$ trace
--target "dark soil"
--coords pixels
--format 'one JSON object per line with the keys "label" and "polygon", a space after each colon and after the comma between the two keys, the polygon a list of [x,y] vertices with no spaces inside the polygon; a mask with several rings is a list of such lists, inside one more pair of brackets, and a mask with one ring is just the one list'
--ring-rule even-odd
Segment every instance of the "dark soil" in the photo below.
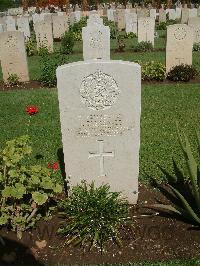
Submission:
{"label": "dark soil", "polygon": [[[29,90],[33,89],[50,88],[46,86],[45,85],[38,81],[29,81],[31,82],[20,83],[16,85],[9,86],[3,82],[0,82],[0,91],[21,90]],[[142,81],[142,85],[145,84],[188,84],[186,83],[193,84],[200,84],[200,76],[199,76],[194,79],[189,81],[190,82],[175,82],[165,79],[167,80],[161,81]]]}
{"label": "dark soil", "polygon": [[[107,263],[114,264],[143,261],[160,261],[174,259],[179,259],[200,258],[200,231],[198,227],[193,226],[185,221],[181,221],[180,217],[175,217],[169,214],[163,213],[158,214],[156,210],[150,210],[142,207],[159,201],[167,203],[165,197],[156,189],[141,185],[139,191],[139,201],[137,207],[133,207],[131,216],[133,221],[133,226],[122,227],[121,232],[123,245],[120,247],[112,243],[108,244],[104,255],[98,250],[87,251],[79,247],[72,247],[64,246],[65,238],[57,235],[57,231],[61,218],[57,215],[47,222],[39,222],[37,228],[29,232],[24,233],[21,241],[17,240],[16,235],[6,229],[2,229],[0,233],[4,238],[5,244],[0,250],[1,256],[0,265],[22,265],[26,266],[35,265],[53,265],[53,263],[80,264],[92,263],[97,264]],[[46,246],[42,248],[38,247],[36,241],[41,241],[46,240]],[[15,261],[11,264],[7,264],[3,261]]]}

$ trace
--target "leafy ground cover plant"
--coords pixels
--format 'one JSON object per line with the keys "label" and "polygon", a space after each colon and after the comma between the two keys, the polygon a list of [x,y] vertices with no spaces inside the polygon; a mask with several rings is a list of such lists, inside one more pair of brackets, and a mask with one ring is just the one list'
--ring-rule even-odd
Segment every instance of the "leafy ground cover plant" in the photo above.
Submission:
{"label": "leafy ground cover plant", "polygon": [[150,80],[163,81],[165,78],[166,71],[165,67],[162,63],[151,61],[150,62],[142,63],[141,62],[142,72],[142,80]]}
{"label": "leafy ground cover plant", "polygon": [[[200,227],[200,169],[193,155],[189,140],[185,134],[181,135],[178,128],[178,137],[181,149],[183,153],[184,158],[187,171],[187,175],[183,173],[183,171],[178,167],[177,163],[173,160],[173,167],[175,176],[171,175],[165,170],[161,168],[162,171],[165,175],[167,182],[167,186],[170,188],[174,195],[176,204],[174,205],[169,205],[157,204],[153,207],[157,207],[171,211],[175,213],[182,216],[194,224],[198,224]],[[198,152],[200,157],[200,135],[197,133]]]}
{"label": "leafy ground cover plant", "polygon": [[7,142],[5,148],[1,151],[0,156],[0,226],[6,225],[10,227],[13,231],[17,232],[18,239],[22,237],[22,232],[34,226],[37,220],[41,219],[43,212],[46,216],[51,209],[50,204],[50,200],[62,191],[62,186],[58,184],[54,180],[53,173],[46,167],[42,167],[41,165],[27,166],[24,163],[24,159],[31,154],[32,150],[30,143],[30,138],[26,135]]}
{"label": "leafy ground cover plant", "polygon": [[124,39],[126,37],[124,35],[118,34],[117,37],[117,43],[118,47],[117,51],[120,52],[124,52],[125,50],[125,45],[126,47]]}
{"label": "leafy ground cover plant", "polygon": [[128,215],[129,211],[128,202],[120,197],[120,193],[116,192],[110,192],[110,187],[107,185],[103,185],[98,188],[95,187],[94,183],[87,185],[86,182],[82,182],[82,184],[75,186],[72,190],[70,197],[63,201],[61,205],[63,210],[62,215],[66,218],[58,232],[68,237],[66,244],[80,245],[85,246],[89,245],[89,249],[96,247],[100,248],[101,252],[103,251],[106,243],[110,240],[120,245],[121,243],[120,238],[119,225],[126,224],[129,220]]}
{"label": "leafy ground cover plant", "polygon": [[19,82],[19,78],[17,74],[10,74],[7,80],[7,83],[9,86],[13,86],[18,84]]}
{"label": "leafy ground cover plant", "polygon": [[62,37],[61,38],[61,47],[60,49],[61,53],[66,54],[71,54],[73,52],[73,48],[75,44],[75,39],[74,35],[72,31],[66,31]]}
{"label": "leafy ground cover plant", "polygon": [[112,39],[116,39],[118,32],[117,26],[116,26],[115,22],[108,20],[108,19],[107,17],[103,17],[103,23],[105,26],[109,26],[110,30],[110,38]]}
{"label": "leafy ground cover plant", "polygon": [[56,71],[57,67],[64,64],[68,61],[64,56],[60,55],[51,55],[51,57],[49,56],[44,56],[42,57],[40,67],[41,67],[40,80],[44,85],[51,87],[51,86],[55,86],[57,81],[56,76]]}
{"label": "leafy ground cover plant", "polygon": [[156,29],[159,30],[166,30],[167,28],[167,23],[165,22],[159,22],[161,23],[157,24]]}
{"label": "leafy ground cover plant", "polygon": [[82,28],[87,26],[87,18],[83,17],[80,21],[75,23],[72,25],[70,25],[69,30],[71,33],[72,31],[75,41],[81,41],[82,39]]}
{"label": "leafy ground cover plant", "polygon": [[198,51],[199,53],[200,49],[200,43],[194,43],[193,46],[193,51]]}
{"label": "leafy ground cover plant", "polygon": [[32,39],[28,39],[30,40],[27,40],[25,44],[26,46],[27,57],[28,56],[33,56],[35,54],[36,50],[35,44],[33,40]]}
{"label": "leafy ground cover plant", "polygon": [[195,67],[191,65],[182,64],[177,66],[176,66],[171,69],[168,73],[166,78],[172,81],[182,81],[186,82],[190,81],[190,80],[195,78],[198,74],[198,73]]}
{"label": "leafy ground cover plant", "polygon": [[153,51],[153,46],[151,42],[143,42],[145,41],[138,43],[137,42],[136,46],[133,47],[134,51],[137,52],[142,52]]}

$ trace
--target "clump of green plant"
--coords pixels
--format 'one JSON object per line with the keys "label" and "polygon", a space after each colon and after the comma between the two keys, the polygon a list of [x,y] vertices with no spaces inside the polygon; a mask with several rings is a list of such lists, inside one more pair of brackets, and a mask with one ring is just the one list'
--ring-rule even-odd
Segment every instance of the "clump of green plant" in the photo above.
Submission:
{"label": "clump of green plant", "polygon": [[[189,140],[185,134],[181,135],[178,129],[178,137],[180,145],[182,151],[184,156],[187,174],[184,174],[182,170],[178,167],[177,163],[173,160],[173,165],[175,176],[170,174],[166,170],[161,168],[162,171],[165,175],[167,181],[167,185],[171,190],[176,199],[177,205],[171,205],[157,204],[153,206],[164,209],[175,213],[182,216],[188,220],[190,220],[194,224],[198,224],[200,227],[200,168],[193,155]],[[197,133],[198,152],[200,157],[200,135]]]}
{"label": "clump of green plant", "polygon": [[200,49],[200,43],[194,43],[193,46],[193,51],[198,51],[199,53]]}
{"label": "clump of green plant", "polygon": [[40,81],[45,85],[49,87],[54,86],[55,86],[57,82],[56,75],[56,71],[57,67],[66,63],[67,63],[67,59],[64,56],[60,55],[52,55],[51,57],[49,56],[45,56],[41,58],[41,61],[40,66],[41,70],[40,73],[41,73],[40,77]]}
{"label": "clump of green plant", "polygon": [[10,74],[7,80],[7,84],[10,86],[13,86],[19,84],[19,78],[17,74]]}
{"label": "clump of green plant", "polygon": [[31,154],[32,150],[29,136],[22,136],[7,142],[5,147],[0,154],[0,226],[8,226],[17,233],[18,238],[22,238],[22,232],[34,226],[34,225],[42,216],[42,212],[45,212],[45,216],[50,209],[50,199],[62,191],[62,186],[55,181],[49,169],[46,168],[39,165],[31,166],[25,166],[24,159]]}
{"label": "clump of green plant", "polygon": [[33,56],[35,53],[35,49],[36,51],[35,46],[35,45],[32,39],[30,39],[26,41],[26,51],[28,56]]}
{"label": "clump of green plant", "polygon": [[38,50],[38,55],[42,57],[47,56],[45,55],[49,55],[49,51],[47,47],[45,46],[40,46]]}
{"label": "clump of green plant", "polygon": [[171,69],[168,73],[166,78],[172,81],[182,81],[186,82],[190,81],[190,80],[195,78],[198,74],[198,73],[195,67],[191,65],[182,64],[177,66],[176,66]]}
{"label": "clump of green plant", "polygon": [[146,52],[153,51],[153,46],[151,42],[146,42],[142,41],[144,42],[137,43],[137,45],[133,47],[134,51],[137,52]]}
{"label": "clump of green plant", "polygon": [[60,49],[61,53],[66,54],[71,54],[73,52],[73,48],[75,44],[75,40],[73,32],[69,31],[66,31],[62,37],[61,38],[61,47]]}
{"label": "clump of green plant", "polygon": [[125,38],[131,39],[137,37],[135,33],[131,32],[127,33],[126,32]]}
{"label": "clump of green plant", "polygon": [[151,61],[149,62],[144,63],[140,62],[137,62],[141,65],[142,73],[142,80],[147,80],[152,81],[150,80],[163,81],[165,78],[166,73],[166,69],[165,67],[162,63],[158,62]]}
{"label": "clump of green plant", "polygon": [[108,19],[107,17],[103,17],[103,23],[105,26],[109,26],[110,30],[110,38],[112,39],[116,39],[118,32],[117,26],[116,26],[115,22],[108,20]]}
{"label": "clump of green plant", "polygon": [[159,30],[166,30],[167,28],[167,23],[165,22],[161,22],[158,24],[157,25],[156,29]]}
{"label": "clump of green plant", "polygon": [[87,185],[85,181],[81,184],[73,187],[69,198],[68,198],[62,202],[61,206],[63,210],[62,214],[66,219],[63,223],[62,227],[58,231],[67,236],[67,240],[66,244],[80,245],[84,246],[89,245],[89,249],[95,247],[100,248],[101,252],[103,251],[106,243],[110,240],[117,244],[121,245],[119,226],[128,223],[129,219],[128,215],[129,211],[128,202],[121,198],[121,193],[115,192],[110,192],[110,187],[107,185],[103,185],[97,188],[95,187],[94,183]]}
{"label": "clump of green plant", "polygon": [[118,34],[117,37],[118,52],[124,52],[125,51],[125,47],[126,47],[124,39],[124,35]]}
{"label": "clump of green plant", "polygon": [[71,26],[70,24],[69,31],[73,33],[75,41],[81,41],[82,39],[82,28],[87,26],[87,18],[83,17],[79,22],[77,22],[72,25]]}

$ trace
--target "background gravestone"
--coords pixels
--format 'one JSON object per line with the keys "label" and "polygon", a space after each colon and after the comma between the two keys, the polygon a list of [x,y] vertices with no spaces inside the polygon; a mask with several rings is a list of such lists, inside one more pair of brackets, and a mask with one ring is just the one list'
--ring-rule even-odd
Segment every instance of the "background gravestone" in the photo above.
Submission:
{"label": "background gravestone", "polygon": [[188,26],[184,24],[177,24],[175,25],[171,25],[167,27],[167,35],[166,56],[166,71],[169,72],[169,70],[173,67],[177,65],[184,64],[192,65],[192,59],[193,39],[193,30]]}
{"label": "background gravestone", "polygon": [[24,33],[25,39],[31,38],[30,37],[31,35],[29,25],[29,21],[28,17],[25,17],[21,16],[23,17],[18,17],[17,20],[18,31],[20,31]]}
{"label": "background gravestone", "polygon": [[11,74],[16,74],[21,82],[29,81],[29,77],[28,70],[26,53],[24,39],[24,34],[21,32],[13,31],[15,32],[6,32],[0,33],[0,58],[4,81],[7,82],[8,79]]}
{"label": "background gravestone", "polygon": [[43,47],[45,47],[47,48],[49,52],[53,52],[53,38],[52,27],[51,23],[50,23],[46,21],[39,21],[41,22],[36,22],[34,26],[36,37],[37,44],[37,48],[38,50]]}
{"label": "background gravestone", "polygon": [[148,17],[150,18],[139,18],[138,21],[138,42],[143,42],[141,41],[147,42],[151,42],[154,47],[154,40],[155,24],[155,20],[156,19]]}
{"label": "background gravestone", "polygon": [[66,14],[62,16],[54,16],[52,17],[53,23],[53,37],[56,39],[60,39],[65,32],[68,31],[69,28],[68,23],[68,18]]}
{"label": "background gravestone", "polygon": [[188,23],[188,25],[192,27],[194,32],[194,43],[200,43],[200,17],[191,17],[193,18],[189,18]]}
{"label": "background gravestone", "polygon": [[126,17],[126,33],[130,33],[131,32],[137,35],[137,14],[135,13],[127,13],[125,19]]}
{"label": "background gravestone", "polygon": [[109,60],[110,58],[110,30],[109,26],[105,26],[100,24],[95,24],[90,26],[84,27],[82,29],[83,49],[83,56],[84,60],[95,59],[102,59]]}
{"label": "background gravestone", "polygon": [[97,186],[107,182],[111,187],[111,191],[122,191],[123,196],[127,197],[130,203],[136,204],[138,196],[139,153],[140,141],[140,123],[141,101],[141,69],[138,64],[114,60],[113,61],[91,60],[92,61],[74,63],[62,66],[57,69],[58,90],[63,148],[64,152],[66,176],[70,177],[69,181],[70,188],[85,179],[90,184],[93,180]]}

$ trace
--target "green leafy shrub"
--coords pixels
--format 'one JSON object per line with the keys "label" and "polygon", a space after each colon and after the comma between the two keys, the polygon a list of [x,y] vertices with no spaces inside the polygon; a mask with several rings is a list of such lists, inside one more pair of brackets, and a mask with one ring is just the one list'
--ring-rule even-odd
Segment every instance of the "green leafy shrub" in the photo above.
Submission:
{"label": "green leafy shrub", "polygon": [[73,48],[75,44],[75,40],[73,32],[69,31],[67,33],[67,30],[61,38],[61,47],[60,49],[61,53],[66,54],[71,54],[73,52]]}
{"label": "green leafy shrub", "polygon": [[[167,185],[173,193],[173,194],[178,200],[176,199],[177,205],[171,205],[157,204],[153,206],[164,209],[175,213],[176,214],[180,215],[189,220],[194,224],[198,224],[200,227],[200,169],[193,155],[189,141],[186,135],[181,135],[178,129],[178,135],[179,141],[183,154],[185,161],[187,172],[187,176],[183,174],[183,171],[178,167],[177,163],[173,160],[173,165],[175,176],[170,174],[166,170],[161,168],[162,171],[165,175],[167,181]],[[197,138],[199,157],[200,155],[200,136],[197,132]]]}
{"label": "green leafy shrub", "polygon": [[7,80],[8,85],[11,86],[17,85],[19,82],[19,78],[17,74],[10,74]]}
{"label": "green leafy shrub", "polygon": [[135,52],[142,52],[153,51],[153,46],[151,42],[139,42],[141,43],[136,43],[138,44],[134,47],[133,48]]}
{"label": "green leafy shrub", "polygon": [[182,64],[174,67],[168,72],[167,77],[169,80],[174,81],[182,81],[186,82],[190,81],[190,80],[195,78],[195,75],[196,77],[198,73],[195,67],[191,65],[186,65]]}
{"label": "green leafy shrub", "polygon": [[166,30],[167,28],[167,23],[165,22],[161,22],[158,24],[157,25],[156,29],[159,30]]}
{"label": "green leafy shrub", "polygon": [[127,33],[126,32],[125,38],[131,39],[137,37],[135,33],[131,32]]}
{"label": "green leafy shrub", "polygon": [[162,63],[151,61],[149,62],[144,63],[140,62],[137,62],[141,65],[142,71],[142,80],[149,80],[163,81],[165,79],[166,71],[165,67]]}
{"label": "green leafy shrub", "polygon": [[34,55],[36,50],[35,45],[32,39],[28,39],[30,40],[26,41],[26,48],[27,56],[33,56]]}
{"label": "green leafy shrub", "polygon": [[103,23],[105,26],[109,26],[110,30],[110,38],[112,39],[116,39],[118,32],[117,26],[116,26],[115,22],[108,20],[108,19],[107,17],[103,17]]}
{"label": "green leafy shrub", "polygon": [[200,51],[200,43],[194,43],[193,46],[193,51]]}
{"label": "green leafy shrub", "polygon": [[82,184],[75,186],[72,190],[70,197],[62,202],[63,214],[66,219],[63,223],[62,227],[58,231],[68,237],[66,244],[69,245],[71,244],[84,246],[89,244],[90,248],[97,247],[103,251],[104,247],[108,240],[112,240],[114,243],[121,244],[119,226],[128,222],[128,212],[129,214],[128,202],[120,197],[120,193],[116,192],[109,192],[110,187],[107,185],[103,185],[96,189],[93,183],[87,186],[86,182],[82,182]]}
{"label": "green leafy shrub", "polygon": [[57,67],[66,63],[67,61],[67,60],[64,56],[60,55],[53,55],[50,57],[51,56],[46,56],[42,57],[40,65],[41,69],[41,73],[40,80],[44,85],[51,87],[51,86],[55,86],[57,81],[56,76],[56,71]]}
{"label": "green leafy shrub", "polygon": [[45,167],[38,165],[29,167],[23,164],[24,159],[31,154],[32,150],[30,142],[29,136],[23,136],[7,142],[5,147],[0,154],[0,203],[0,226],[6,225],[12,228],[12,230],[17,232],[18,239],[22,237],[22,232],[33,226],[37,220],[39,220],[42,216],[42,211],[48,210],[50,199],[62,191],[62,187],[55,181],[50,171]]}
{"label": "green leafy shrub", "polygon": [[124,39],[126,37],[124,35],[118,34],[117,37],[118,52],[124,52],[125,50],[125,45],[126,47]]}
{"label": "green leafy shrub", "polygon": [[82,28],[87,26],[87,18],[83,17],[79,22],[77,22],[72,25],[71,26],[70,24],[69,31],[73,33],[75,41],[81,41],[82,39]]}
{"label": "green leafy shrub", "polygon": [[47,56],[45,55],[49,55],[49,51],[47,47],[45,46],[40,46],[38,50],[38,55],[42,57]]}

